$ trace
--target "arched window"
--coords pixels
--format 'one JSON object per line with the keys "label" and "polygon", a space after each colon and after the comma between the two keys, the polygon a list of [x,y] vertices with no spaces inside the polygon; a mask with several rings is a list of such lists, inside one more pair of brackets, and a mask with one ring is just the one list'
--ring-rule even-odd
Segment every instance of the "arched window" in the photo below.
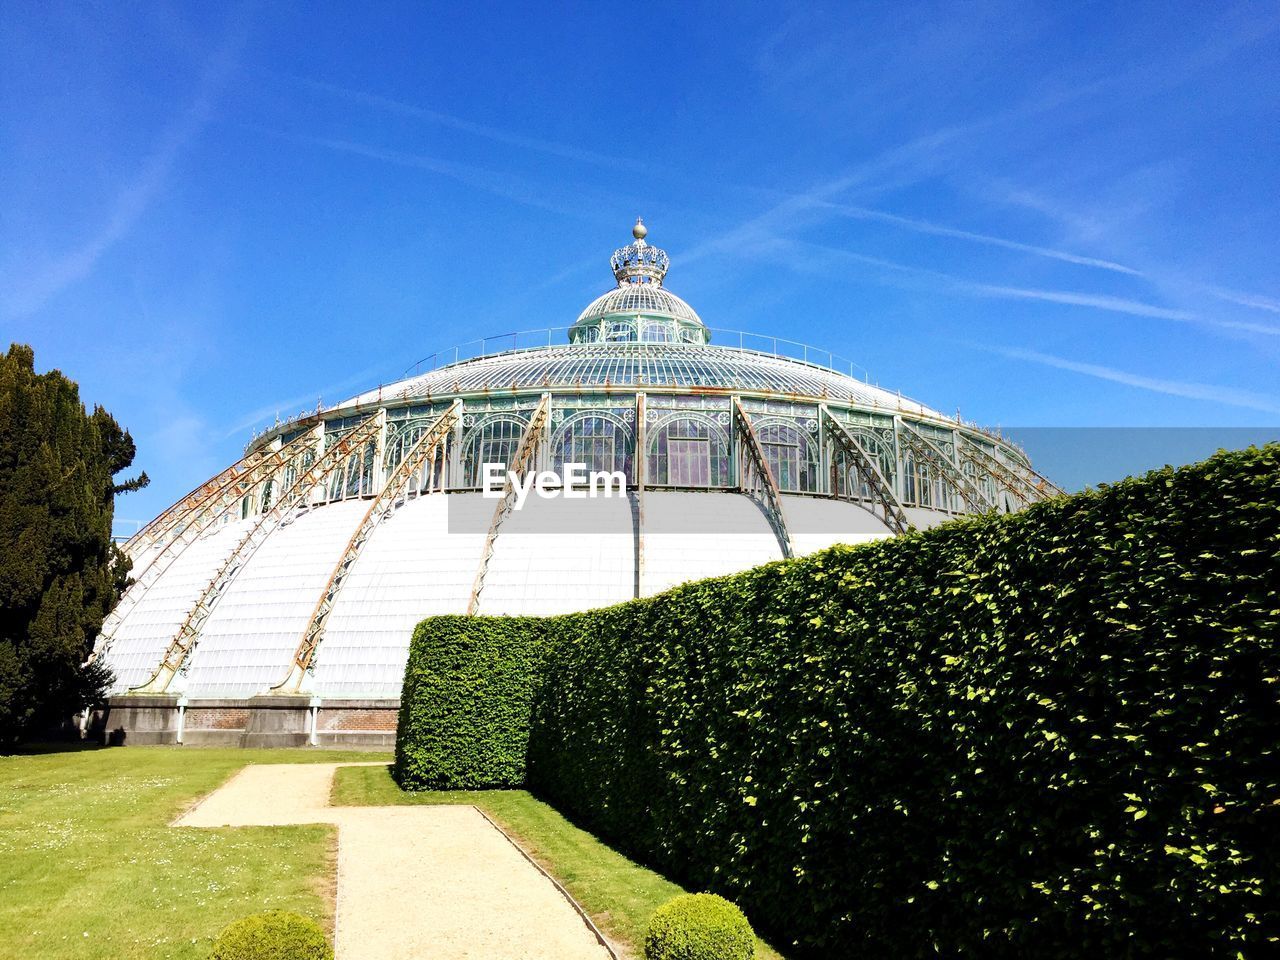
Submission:
{"label": "arched window", "polygon": [[384,470],[388,475],[393,471],[429,428],[434,425],[435,419],[431,417],[417,417],[410,420],[390,423],[386,451],[384,457]]}
{"label": "arched window", "polygon": [[718,487],[730,485],[729,440],[725,429],[708,417],[690,414],[679,414],[663,420],[652,432],[649,444],[648,474],[652,484],[685,487]]}
{"label": "arched window", "polygon": [[502,464],[504,472],[513,458],[525,428],[525,422],[510,416],[494,416],[483,419],[479,425],[473,427],[463,439],[463,460],[464,486],[477,487],[483,482],[483,464]]}
{"label": "arched window", "polygon": [[637,340],[635,324],[628,320],[613,320],[608,322],[605,337],[605,341],[616,342],[623,342]]}
{"label": "arched window", "polygon": [[773,420],[758,426],[756,432],[773,475],[780,489],[787,492],[815,492],[818,488],[819,465],[816,445],[810,436],[793,422]]}
{"label": "arched window", "polygon": [[631,456],[634,442],[631,429],[620,417],[601,411],[585,411],[573,415],[558,427],[552,442],[553,467],[562,472],[566,463],[583,463],[589,475],[593,471],[622,471],[631,482]]}

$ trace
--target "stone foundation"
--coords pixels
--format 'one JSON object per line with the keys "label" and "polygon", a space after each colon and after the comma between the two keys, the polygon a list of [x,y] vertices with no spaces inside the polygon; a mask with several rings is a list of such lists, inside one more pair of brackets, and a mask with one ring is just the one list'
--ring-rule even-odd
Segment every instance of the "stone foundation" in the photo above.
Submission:
{"label": "stone foundation", "polygon": [[394,747],[399,705],[398,700],[312,698],[307,696],[263,696],[246,699],[191,699],[170,695],[124,695],[111,698],[101,719],[95,716],[93,727],[107,744],[125,745],[180,744],[194,746],[349,748],[353,749],[389,749]]}

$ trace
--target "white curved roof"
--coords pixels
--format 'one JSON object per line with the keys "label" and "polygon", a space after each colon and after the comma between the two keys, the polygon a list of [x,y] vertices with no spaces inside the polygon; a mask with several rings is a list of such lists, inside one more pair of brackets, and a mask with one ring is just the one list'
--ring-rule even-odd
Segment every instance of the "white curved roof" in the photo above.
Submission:
{"label": "white curved roof", "polygon": [[[374,530],[337,598],[315,661],[313,692],[324,697],[398,697],[409,642],[415,623],[432,614],[464,613],[482,551],[493,502],[476,493],[436,493],[410,500]],[[209,618],[188,661],[184,693],[196,697],[248,697],[283,681],[312,609],[367,504],[355,499],[301,511],[267,539],[229,586]],[[494,544],[479,613],[555,614],[631,600],[637,593],[633,508],[630,498],[571,500],[531,498],[523,511],[512,513]],[[688,580],[734,572],[781,557],[779,543],[757,503],[745,495],[727,492],[649,491],[645,499],[643,573],[638,593],[651,595]],[[211,579],[247,521],[232,521],[199,538],[129,611],[103,658],[117,676],[114,693],[146,682],[203,585]],[[878,517],[857,504],[825,498],[783,496],[796,553],[887,536],[889,532]]]}

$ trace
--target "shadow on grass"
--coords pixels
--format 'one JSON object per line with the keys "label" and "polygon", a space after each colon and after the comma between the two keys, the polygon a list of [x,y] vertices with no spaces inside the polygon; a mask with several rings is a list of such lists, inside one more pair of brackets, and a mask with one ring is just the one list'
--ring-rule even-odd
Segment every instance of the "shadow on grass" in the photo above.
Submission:
{"label": "shadow on grass", "polygon": [[7,756],[24,756],[83,752],[106,749],[102,742],[78,740],[41,740],[25,743],[0,745],[0,757]]}

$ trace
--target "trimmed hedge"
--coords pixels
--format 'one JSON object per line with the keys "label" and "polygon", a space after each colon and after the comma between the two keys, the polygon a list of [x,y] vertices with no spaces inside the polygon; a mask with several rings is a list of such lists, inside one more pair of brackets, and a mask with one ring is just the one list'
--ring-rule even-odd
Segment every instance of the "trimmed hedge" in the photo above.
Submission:
{"label": "trimmed hedge", "polygon": [[[968,518],[931,531],[775,564],[607,609],[542,621],[547,631],[507,632],[509,642],[526,644],[520,688],[534,693],[528,752],[528,785],[584,826],[691,887],[716,890],[743,905],[755,924],[797,957],[1259,957],[1275,949],[1280,927],[1280,447],[1272,444],[1041,504],[1017,515]],[[465,635],[489,631],[493,620],[461,622]],[[410,671],[420,670],[428,646],[415,642]],[[488,701],[472,706],[481,715],[500,709]]]}
{"label": "trimmed hedge", "polygon": [[657,909],[651,919],[645,942],[645,960],[751,960],[755,952],[755,935],[746,917],[737,906],[718,895],[703,893],[678,895]]}
{"label": "trimmed hedge", "polygon": [[211,954],[211,960],[333,960],[334,954],[320,926],[312,920],[297,914],[284,911],[269,911],[243,918],[228,925],[215,940]]}
{"label": "trimmed hedge", "polygon": [[446,615],[424,621],[415,630],[405,676],[398,722],[394,776],[405,789],[475,789],[519,786],[523,784],[534,687],[540,670],[541,639],[547,634],[545,620],[528,617],[474,618]]}

